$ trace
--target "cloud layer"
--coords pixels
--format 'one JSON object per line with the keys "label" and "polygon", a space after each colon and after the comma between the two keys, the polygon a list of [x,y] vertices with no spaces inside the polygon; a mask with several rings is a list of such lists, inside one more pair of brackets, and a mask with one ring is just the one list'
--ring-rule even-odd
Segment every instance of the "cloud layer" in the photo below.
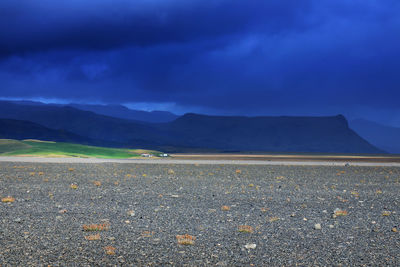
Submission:
{"label": "cloud layer", "polygon": [[279,113],[312,114],[357,112],[361,110],[373,110],[380,112],[398,111],[400,76],[397,72],[400,68],[400,33],[399,0],[302,0],[243,1],[235,0],[201,1],[165,0],[124,0],[70,1],[63,3],[48,0],[26,1],[5,0],[0,2],[0,64],[1,96],[26,98],[39,97],[94,101],[109,103],[173,103],[181,110],[201,110],[207,112],[251,114]]}

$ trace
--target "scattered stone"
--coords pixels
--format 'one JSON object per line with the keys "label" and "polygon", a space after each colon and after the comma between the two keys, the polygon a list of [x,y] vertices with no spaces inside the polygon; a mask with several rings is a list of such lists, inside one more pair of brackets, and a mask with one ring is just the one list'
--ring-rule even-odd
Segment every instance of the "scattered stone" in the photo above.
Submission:
{"label": "scattered stone", "polygon": [[22,221],[22,219],[20,218],[16,218],[14,221],[14,222],[19,223],[23,222]]}
{"label": "scattered stone", "polygon": [[256,244],[252,243],[253,244],[246,244],[245,247],[247,249],[255,249],[256,248]]}
{"label": "scattered stone", "polygon": [[314,229],[317,230],[321,230],[322,228],[321,224],[319,223],[318,223],[314,225]]}

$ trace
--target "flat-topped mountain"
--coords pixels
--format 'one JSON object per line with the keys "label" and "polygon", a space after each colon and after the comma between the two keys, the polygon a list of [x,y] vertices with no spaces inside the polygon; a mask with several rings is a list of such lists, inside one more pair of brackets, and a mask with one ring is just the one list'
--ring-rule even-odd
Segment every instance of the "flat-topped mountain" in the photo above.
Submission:
{"label": "flat-topped mountain", "polygon": [[345,117],[341,115],[329,117],[290,117],[286,116],[276,117],[241,117],[219,116],[209,116],[194,114],[187,114],[168,124],[168,129],[181,137],[179,145],[206,147],[211,147],[223,150],[272,151],[320,152],[359,153],[379,153],[381,151],[370,144],[349,128]]}
{"label": "flat-topped mountain", "polygon": [[370,144],[349,128],[346,119],[341,115],[329,117],[245,117],[223,116],[210,116],[195,114],[186,114],[171,122],[165,123],[145,123],[106,116],[70,107],[27,105],[4,102],[0,104],[0,118],[30,121],[54,130],[62,130],[86,138],[89,142],[104,143],[103,145],[156,149],[167,151],[194,151],[199,149],[217,151],[258,151],[281,152],[321,152],[344,153],[380,153],[384,152]]}

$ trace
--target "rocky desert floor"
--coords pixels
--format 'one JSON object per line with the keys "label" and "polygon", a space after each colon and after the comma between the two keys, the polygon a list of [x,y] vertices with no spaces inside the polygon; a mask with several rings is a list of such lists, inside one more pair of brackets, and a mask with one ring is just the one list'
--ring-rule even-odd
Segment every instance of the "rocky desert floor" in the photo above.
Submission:
{"label": "rocky desert floor", "polygon": [[194,161],[186,164],[156,162],[138,163],[118,163],[114,162],[86,163],[0,162],[0,266],[241,266],[400,266],[400,167],[388,166],[352,166],[240,164],[199,164]]}

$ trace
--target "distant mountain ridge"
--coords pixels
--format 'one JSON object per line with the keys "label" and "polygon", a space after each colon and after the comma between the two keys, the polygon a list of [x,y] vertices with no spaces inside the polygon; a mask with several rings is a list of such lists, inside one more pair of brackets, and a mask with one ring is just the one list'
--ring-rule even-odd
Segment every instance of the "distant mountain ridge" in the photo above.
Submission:
{"label": "distant mountain ridge", "polygon": [[155,123],[159,123],[168,122],[172,121],[179,117],[179,116],[167,111],[149,111],[133,110],[121,105],[99,105],[77,104],[69,104],[69,106],[82,110],[95,112],[95,113],[108,116],[125,119]]}
{"label": "distant mountain ridge", "polygon": [[217,151],[254,151],[289,152],[321,152],[344,153],[382,153],[383,151],[368,143],[348,127],[347,120],[341,115],[329,117],[242,117],[210,116],[195,114],[186,114],[171,122],[163,123],[144,123],[97,114],[93,112],[80,110],[69,106],[27,105],[3,102],[0,105],[0,118],[28,121],[41,125],[54,130],[64,130],[82,137],[87,138],[87,142],[104,142],[105,145],[138,148],[159,149],[165,151],[194,151],[199,149]]}
{"label": "distant mountain ridge", "polygon": [[73,103],[67,104],[45,104],[40,102],[34,101],[25,101],[7,101],[7,102],[15,104],[35,106],[56,106],[60,107],[67,106],[86,111],[90,111],[98,114],[112,117],[130,120],[146,122],[154,123],[158,123],[169,122],[174,120],[180,116],[167,111],[148,111],[136,110],[130,109],[122,105],[120,105],[80,104]]}
{"label": "distant mountain ridge", "polygon": [[359,135],[367,140],[372,144],[391,153],[396,153],[400,154],[400,128],[396,127],[388,126],[380,124],[379,123],[363,119],[355,119],[350,122],[350,127],[359,133]]}

